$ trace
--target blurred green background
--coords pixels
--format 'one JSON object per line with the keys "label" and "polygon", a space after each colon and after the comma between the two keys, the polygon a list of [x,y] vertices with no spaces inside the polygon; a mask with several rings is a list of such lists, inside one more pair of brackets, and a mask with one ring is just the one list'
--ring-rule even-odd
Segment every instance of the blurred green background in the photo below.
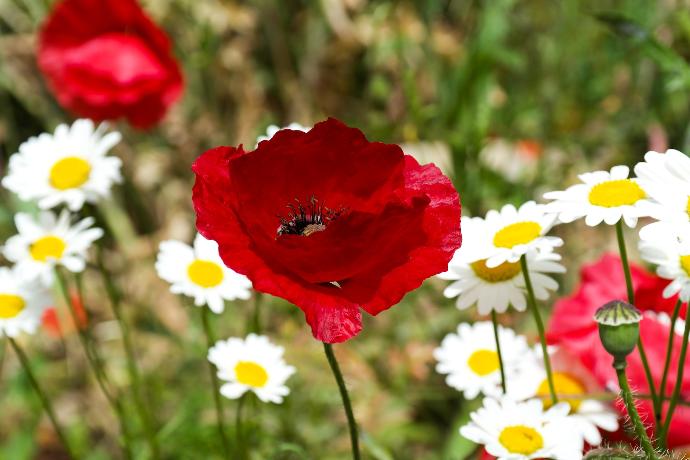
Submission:
{"label": "blurred green background", "polygon": [[[107,258],[126,294],[127,308],[166,459],[220,458],[205,364],[205,348],[197,311],[169,293],[152,268],[159,240],[170,238],[192,241],[194,220],[191,204],[191,161],[208,147],[243,143],[250,147],[269,124],[311,124],[331,115],[363,130],[370,139],[403,144],[407,152],[440,165],[456,182],[466,214],[479,214],[508,202],[519,203],[571,184],[579,172],[638,162],[648,149],[690,148],[690,48],[690,11],[682,1],[545,0],[429,1],[303,0],[141,0],[144,7],[170,35],[187,80],[184,96],[158,128],[142,133],[117,123],[125,139],[113,152],[124,159],[128,184],[103,211],[118,237]],[[337,349],[363,432],[366,459],[470,459],[476,449],[456,432],[476,403],[466,402],[433,371],[432,349],[469,314],[459,312],[441,294],[443,284],[434,279],[377,319],[367,318],[362,335]],[[267,297],[262,310],[266,334],[285,347],[287,360],[299,370],[289,382],[292,392],[282,406],[249,403],[245,413],[252,432],[253,459],[348,459],[348,439],[337,390],[318,342],[313,341],[298,309]],[[35,64],[36,32],[52,3],[48,0],[0,0],[0,174],[17,146],[28,137],[70,120],[47,91]],[[60,339],[40,333],[23,341],[37,372],[79,448],[88,459],[118,458],[117,424],[92,379],[74,333]],[[60,459],[64,456],[9,347],[0,347],[0,397],[0,459]],[[120,340],[97,276],[85,273],[86,299],[93,328],[113,379],[124,387],[127,381]],[[558,230],[566,241],[567,276],[562,290],[569,291],[580,263],[612,246],[609,233],[577,226]],[[245,335],[253,301],[232,303],[216,322],[219,336]],[[13,235],[12,213],[28,207],[1,189],[0,239]],[[531,333],[530,322],[508,315],[501,319]],[[226,401],[227,417],[233,417],[237,402]],[[143,442],[139,458],[147,458]]]}

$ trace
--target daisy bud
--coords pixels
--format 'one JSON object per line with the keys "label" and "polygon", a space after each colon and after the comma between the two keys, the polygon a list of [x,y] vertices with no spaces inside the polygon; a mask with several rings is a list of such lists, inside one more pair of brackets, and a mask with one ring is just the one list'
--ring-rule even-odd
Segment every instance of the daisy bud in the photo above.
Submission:
{"label": "daisy bud", "polygon": [[594,317],[599,326],[599,334],[602,343],[607,352],[614,356],[614,363],[618,363],[625,362],[625,358],[634,350],[639,338],[639,323],[642,318],[642,314],[635,306],[620,300],[614,300],[604,305],[597,310]]}

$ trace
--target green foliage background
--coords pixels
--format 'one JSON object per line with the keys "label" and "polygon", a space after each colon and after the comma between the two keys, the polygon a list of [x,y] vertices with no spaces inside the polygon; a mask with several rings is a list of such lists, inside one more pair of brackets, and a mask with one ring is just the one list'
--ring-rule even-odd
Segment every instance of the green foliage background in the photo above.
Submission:
{"label": "green foliage background", "polygon": [[[124,159],[128,183],[102,211],[116,235],[107,259],[125,293],[129,316],[166,459],[220,459],[198,311],[171,295],[152,269],[158,242],[167,238],[192,239],[193,228],[190,163],[208,147],[243,143],[250,146],[268,124],[313,123],[330,115],[362,129],[370,139],[413,145],[434,141],[443,146],[438,162],[447,160],[448,170],[461,194],[465,213],[478,214],[504,203],[538,199],[544,190],[568,186],[579,172],[638,162],[649,148],[689,150],[690,12],[682,2],[629,0],[368,1],[364,0],[141,0],[147,10],[169,32],[186,76],[186,94],[158,129],[143,133],[118,124],[126,139],[113,152]],[[375,319],[367,318],[362,335],[336,349],[353,396],[367,459],[470,459],[476,449],[456,433],[476,403],[464,401],[433,372],[432,350],[460,321],[472,319],[441,296],[442,282],[431,280],[397,306]],[[251,402],[245,409],[255,459],[346,459],[349,445],[337,391],[318,343],[312,340],[299,310],[276,299],[264,298],[261,312],[266,334],[287,349],[287,360],[299,370],[289,382],[292,392],[282,406]],[[35,64],[36,31],[50,9],[50,0],[0,0],[0,169],[24,139],[71,119],[48,94]],[[41,334],[23,341],[74,442],[88,460],[118,458],[117,424],[93,382],[74,334],[60,340]],[[61,459],[64,457],[9,347],[1,346],[0,385],[0,459]],[[127,380],[120,341],[99,278],[87,271],[84,282],[91,322],[113,379],[125,388]],[[494,139],[536,141],[542,153],[532,174],[515,181],[483,162],[480,153]],[[559,231],[567,243],[565,292],[571,287],[579,264],[611,246],[610,234],[576,225]],[[252,301],[232,303],[216,321],[219,336],[244,335],[252,314]],[[1,189],[0,238],[13,234],[12,213],[29,207]],[[502,320],[532,334],[530,320],[508,314]],[[232,418],[237,403],[226,401],[227,417]],[[138,459],[148,455],[142,442]],[[134,429],[141,428],[130,410]]]}

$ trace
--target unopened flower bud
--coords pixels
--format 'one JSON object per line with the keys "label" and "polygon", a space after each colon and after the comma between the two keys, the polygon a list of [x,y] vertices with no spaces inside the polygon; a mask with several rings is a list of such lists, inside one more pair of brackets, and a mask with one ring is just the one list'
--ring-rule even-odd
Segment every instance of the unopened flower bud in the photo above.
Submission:
{"label": "unopened flower bud", "polygon": [[594,317],[599,326],[599,333],[601,341],[604,347],[614,358],[615,362],[625,362],[625,358],[634,350],[639,338],[639,323],[642,318],[642,314],[635,306],[620,300],[615,300],[604,305],[597,310]]}

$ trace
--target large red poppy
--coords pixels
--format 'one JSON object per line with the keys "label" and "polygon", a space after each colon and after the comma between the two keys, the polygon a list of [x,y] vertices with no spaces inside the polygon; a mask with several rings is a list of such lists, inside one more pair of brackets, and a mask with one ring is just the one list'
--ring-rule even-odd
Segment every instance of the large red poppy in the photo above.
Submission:
{"label": "large red poppy", "polygon": [[308,132],[281,130],[271,139],[260,143],[255,151],[245,152],[241,147],[219,147],[206,152],[192,165],[197,177],[193,193],[199,233],[219,243],[221,257],[230,268],[249,277],[257,290],[284,298],[302,309],[315,337],[329,343],[345,341],[358,333],[362,327],[360,308],[373,316],[389,308],[430,276],[445,271],[454,251],[461,245],[459,196],[448,178],[434,165],[421,166],[396,145],[368,142],[363,133],[332,118],[318,124]]}
{"label": "large red poppy", "polygon": [[124,117],[135,127],[147,128],[159,121],[173,102],[179,98],[183,86],[181,72],[171,53],[170,41],[165,33],[148,17],[135,0],[64,0],[58,3],[42,28],[39,41],[38,62],[50,88],[61,105],[77,114],[97,120],[113,119]]}
{"label": "large red poppy", "polygon": [[[592,318],[596,309],[610,300],[626,298],[626,286],[620,260],[616,255],[606,254],[598,262],[582,267],[580,288],[572,295],[557,302],[550,321],[547,335],[550,343],[559,344],[576,356],[592,373],[602,386],[617,387],[615,372],[612,367],[612,358],[604,349],[599,339],[597,325]],[[641,267],[633,265],[631,269],[637,307],[647,312],[641,324],[641,336],[656,387],[661,383],[668,336],[670,331],[668,321],[662,321],[656,313],[670,313],[675,305],[677,298],[666,299],[662,298],[662,291],[669,282],[649,273]],[[677,407],[669,434],[669,447],[690,445],[690,407]],[[640,393],[649,394],[649,389],[639,354],[637,350],[628,359],[628,375],[633,389]],[[674,352],[665,395],[671,394],[675,379],[682,337],[677,334],[674,338]],[[641,416],[651,422],[653,418],[652,404],[647,400],[639,400],[638,405]],[[682,393],[686,398],[690,396],[690,371],[685,371],[682,385]],[[618,409],[624,414],[625,408],[619,404]],[[685,317],[685,307],[680,316]]]}

